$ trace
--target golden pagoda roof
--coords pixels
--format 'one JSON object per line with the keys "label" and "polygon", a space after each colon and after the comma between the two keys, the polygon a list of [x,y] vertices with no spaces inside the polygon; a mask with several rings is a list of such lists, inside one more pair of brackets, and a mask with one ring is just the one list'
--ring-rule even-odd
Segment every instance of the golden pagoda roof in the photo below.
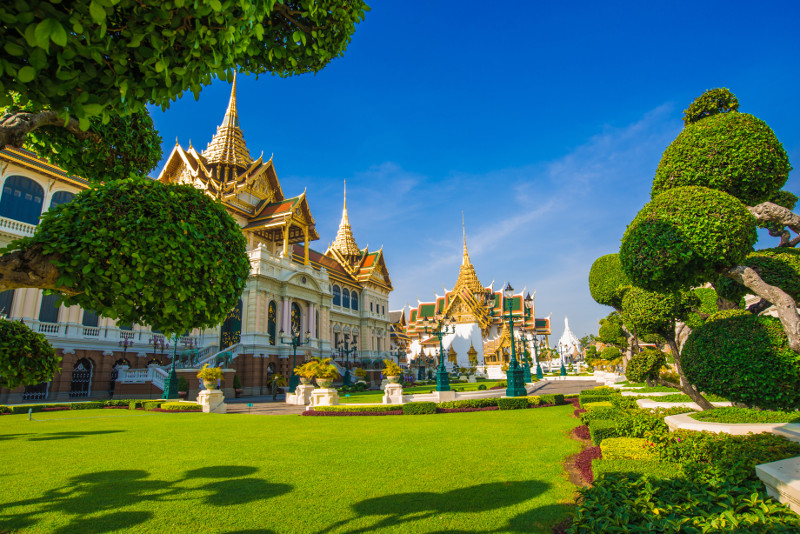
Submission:
{"label": "golden pagoda roof", "polygon": [[246,146],[242,131],[239,126],[236,102],[236,74],[234,73],[231,95],[228,106],[222,122],[205,150],[201,153],[207,165],[226,165],[246,169],[253,161]]}
{"label": "golden pagoda roof", "polygon": [[355,241],[349,222],[346,203],[346,181],[345,181],[343,213],[335,240],[330,248],[335,250],[344,257],[360,257],[362,253]]}
{"label": "golden pagoda roof", "polygon": [[465,228],[462,217],[463,245],[463,252],[462,263],[457,280],[452,292],[456,294],[461,294],[465,289],[472,294],[484,293],[485,289],[479,280],[475,271],[474,267],[471,263],[468,252],[466,240]]}

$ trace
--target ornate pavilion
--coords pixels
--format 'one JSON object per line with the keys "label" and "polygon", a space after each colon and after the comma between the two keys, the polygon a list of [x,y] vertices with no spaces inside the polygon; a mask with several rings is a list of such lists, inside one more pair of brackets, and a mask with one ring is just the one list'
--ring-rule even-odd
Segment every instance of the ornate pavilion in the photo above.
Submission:
{"label": "ornate pavilion", "polygon": [[[294,359],[299,364],[310,356],[333,356],[354,366],[377,369],[390,352],[390,323],[387,299],[393,288],[382,250],[359,249],[349,222],[345,195],[342,217],[336,236],[323,253],[310,248],[320,237],[305,192],[286,198],[272,159],[252,158],[240,127],[234,78],[229,104],[216,133],[203,151],[176,143],[157,179],[165,183],[191,184],[222,203],[243,229],[252,271],[238,305],[218,328],[191,332],[179,339],[179,353],[193,352],[193,367],[225,356],[243,384],[244,394],[264,394],[270,377],[277,373],[289,379]],[[0,293],[0,309],[11,319],[21,320],[46,336],[63,357],[62,371],[50,383],[9,391],[0,389],[0,401],[94,397],[125,394],[128,398],[160,396],[174,342],[144,325],[124,326],[76,307],[54,307],[55,296],[49,298],[33,288]],[[9,148],[0,152],[0,244],[33,233],[42,209],[69,200],[88,185],[85,180],[70,176],[28,152]],[[294,356],[291,334],[295,332],[300,345]],[[233,395],[232,385],[226,380],[227,395]]]}
{"label": "ornate pavilion", "polygon": [[511,299],[506,299],[501,290],[494,290],[493,283],[487,287],[481,283],[470,260],[464,231],[462,264],[454,287],[431,302],[418,302],[417,307],[411,309],[406,321],[405,316],[405,307],[402,311],[403,318],[394,320],[394,326],[404,325],[408,343],[409,365],[415,366],[427,361],[429,365],[438,361],[440,348],[438,339],[425,324],[436,315],[450,316],[455,324],[455,332],[444,337],[442,343],[449,365],[460,367],[477,367],[484,370],[490,377],[503,377],[501,367],[509,362],[512,341],[508,325],[508,314],[507,309],[509,300],[514,321],[514,336],[518,344],[515,351],[527,346],[533,352],[532,341],[542,336],[546,339],[551,334],[550,318],[535,318],[535,306],[528,310],[524,305],[524,291],[514,295]]}

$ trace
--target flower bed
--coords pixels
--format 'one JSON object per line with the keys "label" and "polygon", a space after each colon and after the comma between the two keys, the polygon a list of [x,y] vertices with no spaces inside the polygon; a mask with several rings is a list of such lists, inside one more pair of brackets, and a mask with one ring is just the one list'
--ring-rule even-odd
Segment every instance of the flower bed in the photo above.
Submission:
{"label": "flower bed", "polygon": [[346,412],[342,411],[336,412],[330,412],[310,410],[307,410],[301,413],[302,416],[373,416],[396,415],[403,415],[402,410],[398,410],[378,412],[356,412],[352,411]]}
{"label": "flower bed", "polygon": [[601,450],[599,446],[586,447],[582,452],[578,454],[575,460],[575,465],[583,478],[588,483],[592,483],[594,480],[594,475],[592,469],[592,460],[597,459],[601,457]]}

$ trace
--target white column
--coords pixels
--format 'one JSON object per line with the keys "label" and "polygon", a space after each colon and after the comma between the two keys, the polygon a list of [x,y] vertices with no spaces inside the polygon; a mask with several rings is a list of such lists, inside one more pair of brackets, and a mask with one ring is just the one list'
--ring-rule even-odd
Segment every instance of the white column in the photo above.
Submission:
{"label": "white column", "polygon": [[289,311],[290,305],[288,297],[283,297],[281,307],[281,317],[280,326],[279,330],[283,330],[284,334],[291,335],[291,328],[289,319],[290,317]]}

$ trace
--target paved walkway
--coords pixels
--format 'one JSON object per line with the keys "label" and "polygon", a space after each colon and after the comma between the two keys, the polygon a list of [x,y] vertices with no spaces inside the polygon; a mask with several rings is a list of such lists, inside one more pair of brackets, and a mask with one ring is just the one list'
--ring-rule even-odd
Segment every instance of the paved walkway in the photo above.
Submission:
{"label": "paved walkway", "polygon": [[535,390],[531,395],[554,394],[577,394],[584,390],[591,389],[601,384],[593,380],[581,381],[570,380],[558,381],[550,381],[546,380],[542,381],[542,385]]}

